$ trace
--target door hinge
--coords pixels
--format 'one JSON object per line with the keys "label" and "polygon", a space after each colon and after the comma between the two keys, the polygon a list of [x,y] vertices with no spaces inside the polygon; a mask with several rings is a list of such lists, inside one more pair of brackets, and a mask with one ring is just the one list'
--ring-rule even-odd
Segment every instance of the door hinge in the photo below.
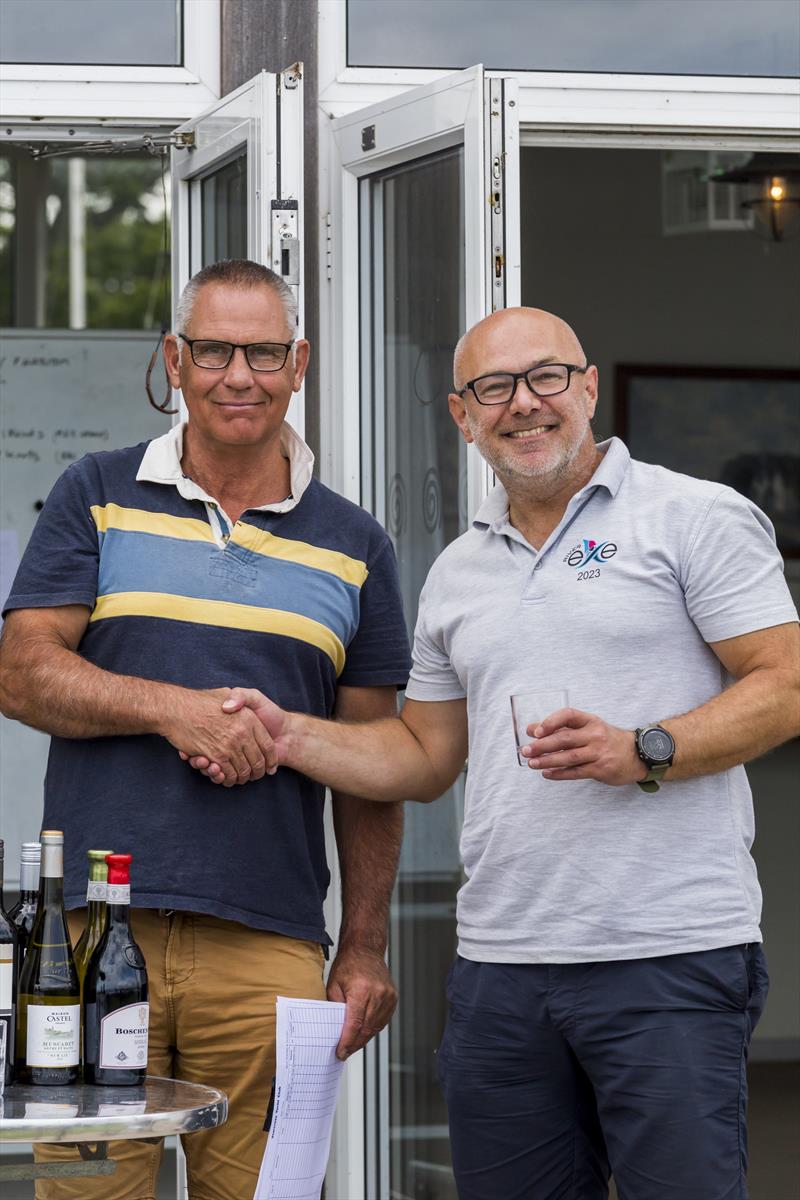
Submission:
{"label": "door hinge", "polygon": [[332,280],[332,256],[333,252],[332,235],[332,217],[331,213],[326,213],[326,263],[327,279]]}

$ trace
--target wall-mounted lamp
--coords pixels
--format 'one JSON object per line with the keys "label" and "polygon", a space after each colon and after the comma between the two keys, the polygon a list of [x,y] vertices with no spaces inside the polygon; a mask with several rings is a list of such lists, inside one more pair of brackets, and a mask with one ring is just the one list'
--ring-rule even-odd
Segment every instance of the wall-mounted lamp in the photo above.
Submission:
{"label": "wall-mounted lamp", "polygon": [[754,218],[753,230],[761,237],[778,243],[800,234],[800,156],[777,156],[765,154],[754,154],[750,161],[739,167],[709,175],[712,183],[741,184],[746,187],[746,197],[741,204],[742,210],[753,212]]}

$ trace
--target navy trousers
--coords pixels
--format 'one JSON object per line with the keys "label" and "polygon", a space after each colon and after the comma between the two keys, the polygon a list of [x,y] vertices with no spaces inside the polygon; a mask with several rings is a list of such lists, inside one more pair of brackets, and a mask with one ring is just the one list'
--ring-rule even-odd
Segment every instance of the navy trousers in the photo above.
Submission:
{"label": "navy trousers", "polygon": [[768,979],[761,945],[752,944],[648,959],[559,965],[497,964],[457,959],[448,978],[449,1016],[439,1054],[439,1073],[448,1107],[453,1163],[460,1200],[606,1200],[611,1172],[621,1200],[746,1200],[746,1057],[750,1038],[766,999]]}

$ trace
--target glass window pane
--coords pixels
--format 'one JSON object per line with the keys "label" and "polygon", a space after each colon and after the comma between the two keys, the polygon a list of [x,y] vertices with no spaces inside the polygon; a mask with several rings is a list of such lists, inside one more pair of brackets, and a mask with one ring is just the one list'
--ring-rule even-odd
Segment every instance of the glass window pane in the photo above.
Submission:
{"label": "glass window pane", "polygon": [[11,63],[30,63],[168,66],[180,65],[183,61],[181,24],[182,0],[33,0],[3,0],[0,9],[0,31],[1,61]]}
{"label": "glass window pane", "polygon": [[0,305],[3,325],[31,328],[90,329],[156,329],[170,319],[169,219],[170,183],[166,161],[149,154],[35,157],[22,150],[0,160]]}
{"label": "glass window pane", "polygon": [[246,152],[201,180],[202,228],[202,266],[225,259],[247,257],[247,159]]}
{"label": "glass window pane", "polygon": [[[463,152],[460,148],[395,169],[371,184],[370,237],[362,249],[362,270],[370,276],[373,295],[372,375],[364,384],[365,428],[372,430],[373,508],[383,519],[396,547],[406,616],[413,631],[420,591],[433,560],[466,526],[466,448],[449,414],[447,397],[452,385],[452,352],[464,326]],[[455,896],[462,879],[458,846],[464,795],[460,782],[434,805],[409,805],[397,887],[392,908],[390,963],[401,994],[398,1013],[390,1028],[390,1195],[398,1197],[425,1196],[433,1200],[454,1195],[444,1103],[432,1069],[445,1018],[444,978],[455,953]]]}
{"label": "glass window pane", "polygon": [[800,74],[800,7],[795,0],[760,0],[756,5],[739,0],[494,0],[489,5],[482,0],[348,0],[348,64],[354,66],[466,67],[478,61],[493,69],[794,77]]}

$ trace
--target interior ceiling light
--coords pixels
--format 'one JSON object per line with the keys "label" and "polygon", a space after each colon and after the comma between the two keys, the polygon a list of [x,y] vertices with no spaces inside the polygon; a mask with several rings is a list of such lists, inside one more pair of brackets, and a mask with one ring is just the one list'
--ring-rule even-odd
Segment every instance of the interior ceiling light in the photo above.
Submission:
{"label": "interior ceiling light", "polygon": [[779,156],[764,154],[754,154],[748,163],[734,169],[711,173],[710,179],[714,184],[744,184],[746,197],[741,204],[742,209],[753,213],[755,219],[753,229],[760,237],[776,242],[781,242],[800,234],[800,156]]}

